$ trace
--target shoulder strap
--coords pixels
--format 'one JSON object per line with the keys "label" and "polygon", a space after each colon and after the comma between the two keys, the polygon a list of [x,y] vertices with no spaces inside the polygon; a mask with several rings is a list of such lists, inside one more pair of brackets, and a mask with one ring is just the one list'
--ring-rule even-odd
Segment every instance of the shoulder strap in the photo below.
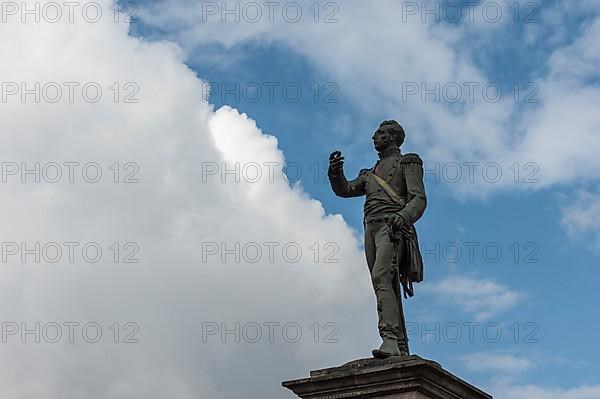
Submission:
{"label": "shoulder strap", "polygon": [[372,174],[376,181],[384,190],[391,198],[391,199],[399,205],[404,206],[405,202],[403,200],[389,184],[382,178],[375,173],[373,171]]}

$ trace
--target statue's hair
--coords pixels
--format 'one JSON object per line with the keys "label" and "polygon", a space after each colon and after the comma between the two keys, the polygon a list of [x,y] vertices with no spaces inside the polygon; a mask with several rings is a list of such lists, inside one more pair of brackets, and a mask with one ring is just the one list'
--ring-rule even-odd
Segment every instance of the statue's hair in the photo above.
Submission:
{"label": "statue's hair", "polygon": [[393,120],[386,120],[386,121],[381,122],[380,127],[386,126],[390,126],[392,127],[391,132],[395,137],[396,144],[397,144],[399,148],[403,143],[405,139],[405,132],[403,128],[397,121]]}

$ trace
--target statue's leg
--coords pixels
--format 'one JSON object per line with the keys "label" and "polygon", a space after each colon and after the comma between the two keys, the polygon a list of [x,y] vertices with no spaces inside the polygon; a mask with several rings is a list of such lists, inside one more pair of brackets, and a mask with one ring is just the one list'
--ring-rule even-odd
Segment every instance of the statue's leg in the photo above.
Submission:
{"label": "statue's leg", "polygon": [[378,327],[380,335],[384,341],[393,339],[395,347],[400,335],[400,324],[399,303],[394,291],[394,287],[395,281],[393,260],[394,254],[394,245],[389,236],[389,227],[384,223],[378,223],[373,226],[372,236],[372,240],[375,247],[375,258],[371,272],[371,276],[373,285],[377,299],[379,319]]}
{"label": "statue's leg", "polygon": [[[406,330],[406,326],[403,309],[402,298],[402,292],[399,273],[397,268],[394,269],[394,293],[397,299],[399,310],[399,325],[398,346],[401,353],[408,355],[409,353],[408,338]],[[402,260],[404,253],[404,248],[405,244],[403,239],[395,243],[395,256]],[[394,259],[394,263],[396,264],[396,259]]]}
{"label": "statue's leg", "polygon": [[[375,266],[376,256],[376,249],[375,234],[380,226],[379,227],[379,223],[371,223],[365,225],[365,240],[364,244],[367,263],[370,275],[373,276],[373,271]],[[373,285],[375,294],[376,294],[377,306],[377,311],[379,323],[378,325],[381,326],[382,314],[382,308],[380,299],[377,295],[377,290],[374,283]],[[381,328],[379,328],[380,336],[381,334]]]}
{"label": "statue's leg", "polygon": [[402,297],[399,286],[397,286],[398,296],[397,295],[399,307],[399,322],[400,332],[398,338],[398,346],[401,353],[406,355],[410,354],[408,343],[408,339],[402,303]]}
{"label": "statue's leg", "polygon": [[364,240],[365,254],[368,267],[370,273],[372,273],[373,268],[375,263],[376,253],[375,249],[374,232],[371,224],[365,224],[365,231]]}

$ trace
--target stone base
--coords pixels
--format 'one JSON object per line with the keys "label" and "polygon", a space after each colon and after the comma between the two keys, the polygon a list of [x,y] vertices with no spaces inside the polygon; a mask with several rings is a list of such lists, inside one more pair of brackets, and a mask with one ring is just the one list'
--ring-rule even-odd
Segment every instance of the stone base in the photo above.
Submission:
{"label": "stone base", "polygon": [[436,362],[424,359],[415,355],[383,359],[362,359],[351,362],[339,367],[329,368],[310,372],[310,377],[302,379],[283,382],[283,386],[291,390],[301,398],[326,399],[368,398],[387,399],[491,399],[492,396],[467,383],[445,370]]}

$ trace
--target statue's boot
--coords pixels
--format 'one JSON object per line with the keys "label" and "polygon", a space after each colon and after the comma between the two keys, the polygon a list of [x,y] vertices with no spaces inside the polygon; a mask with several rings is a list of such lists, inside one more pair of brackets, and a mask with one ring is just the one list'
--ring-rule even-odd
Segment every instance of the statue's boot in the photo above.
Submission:
{"label": "statue's boot", "polygon": [[398,340],[398,346],[400,354],[400,356],[408,356],[409,354],[408,346],[406,342]]}
{"label": "statue's boot", "polygon": [[400,351],[396,339],[388,338],[384,338],[382,343],[379,349],[374,349],[372,352],[373,357],[378,358],[385,358],[393,356],[400,356]]}

